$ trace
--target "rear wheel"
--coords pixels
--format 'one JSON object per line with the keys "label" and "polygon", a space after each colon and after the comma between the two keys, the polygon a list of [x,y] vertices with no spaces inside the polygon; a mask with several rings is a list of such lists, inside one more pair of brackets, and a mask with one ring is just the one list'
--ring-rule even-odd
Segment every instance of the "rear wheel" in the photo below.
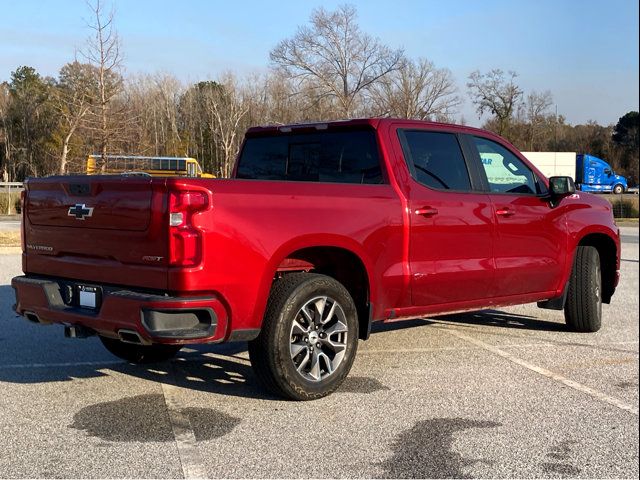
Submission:
{"label": "rear wheel", "polygon": [[160,362],[168,360],[174,357],[182,347],[181,345],[163,345],[159,344],[145,345],[140,345],[123,342],[119,340],[100,336],[100,340],[108,351],[114,355],[129,362],[143,364]]}
{"label": "rear wheel", "polygon": [[613,187],[613,193],[616,194],[621,194],[624,192],[624,188],[622,185],[618,184]]}
{"label": "rear wheel", "polygon": [[601,328],[602,306],[602,283],[599,253],[595,247],[589,246],[578,246],[576,252],[571,276],[569,282],[567,299],[564,310],[565,318],[567,325],[577,332],[596,332]]}
{"label": "rear wheel", "polygon": [[297,273],[287,275],[275,283],[271,292],[261,332],[257,339],[249,342],[249,353],[252,366],[261,385],[277,395],[296,400],[312,400],[328,395],[337,389],[349,372],[356,354],[358,334],[358,320],[354,302],[345,287],[333,278],[318,274]]}

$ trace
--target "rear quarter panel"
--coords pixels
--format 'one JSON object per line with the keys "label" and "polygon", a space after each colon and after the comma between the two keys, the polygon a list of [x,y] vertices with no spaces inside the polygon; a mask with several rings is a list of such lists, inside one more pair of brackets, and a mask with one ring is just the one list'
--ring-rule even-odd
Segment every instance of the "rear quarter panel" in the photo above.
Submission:
{"label": "rear quarter panel", "polygon": [[217,293],[226,301],[232,329],[254,329],[260,326],[270,288],[278,266],[291,253],[302,248],[319,246],[340,247],[355,253],[363,263],[369,276],[370,298],[374,306],[374,316],[382,310],[382,305],[397,305],[405,296],[402,265],[403,223],[401,202],[391,185],[366,185],[240,180],[190,180],[188,184],[203,186],[211,191],[212,208],[194,218],[195,225],[204,233],[204,252],[202,265],[193,269],[177,269],[169,272],[169,289],[177,291],[206,291]]}

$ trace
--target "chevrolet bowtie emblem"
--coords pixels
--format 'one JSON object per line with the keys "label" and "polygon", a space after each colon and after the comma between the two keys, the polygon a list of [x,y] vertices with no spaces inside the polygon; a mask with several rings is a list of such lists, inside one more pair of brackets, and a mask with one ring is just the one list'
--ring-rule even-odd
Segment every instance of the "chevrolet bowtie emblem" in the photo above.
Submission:
{"label": "chevrolet bowtie emblem", "polygon": [[91,217],[94,209],[93,207],[88,207],[84,204],[76,204],[68,209],[68,216],[74,217],[78,220],[84,220],[89,217]]}

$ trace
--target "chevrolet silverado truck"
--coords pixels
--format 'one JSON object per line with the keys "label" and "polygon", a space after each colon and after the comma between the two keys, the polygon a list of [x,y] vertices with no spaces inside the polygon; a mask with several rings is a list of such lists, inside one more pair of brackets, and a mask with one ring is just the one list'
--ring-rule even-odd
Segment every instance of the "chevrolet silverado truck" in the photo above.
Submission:
{"label": "chevrolet silverado truck", "polygon": [[98,336],[108,351],[130,362],[166,361],[187,344],[247,341],[251,364],[262,386],[286,398],[305,400],[318,398],[335,391],[350,371],[360,339],[368,339],[372,322],[418,318],[434,314],[536,302],[540,307],[563,310],[568,328],[582,332],[595,332],[601,327],[602,303],[609,303],[619,280],[620,238],[608,201],[576,190],[571,177],[545,177],[505,140],[484,130],[447,124],[391,119],[356,120],[250,128],[246,133],[231,179],[105,176],[57,176],[26,181],[23,202],[23,275],[13,279],[17,313],[36,323],[64,324],[67,337]]}

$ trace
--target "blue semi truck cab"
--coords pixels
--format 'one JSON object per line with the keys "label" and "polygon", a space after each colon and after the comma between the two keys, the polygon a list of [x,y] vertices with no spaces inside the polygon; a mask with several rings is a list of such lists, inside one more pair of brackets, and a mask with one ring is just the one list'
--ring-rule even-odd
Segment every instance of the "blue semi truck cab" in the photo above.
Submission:
{"label": "blue semi truck cab", "polygon": [[578,189],[588,192],[610,192],[618,194],[627,192],[628,186],[626,178],[616,174],[608,163],[597,157],[586,154],[578,154],[576,157],[576,185]]}

